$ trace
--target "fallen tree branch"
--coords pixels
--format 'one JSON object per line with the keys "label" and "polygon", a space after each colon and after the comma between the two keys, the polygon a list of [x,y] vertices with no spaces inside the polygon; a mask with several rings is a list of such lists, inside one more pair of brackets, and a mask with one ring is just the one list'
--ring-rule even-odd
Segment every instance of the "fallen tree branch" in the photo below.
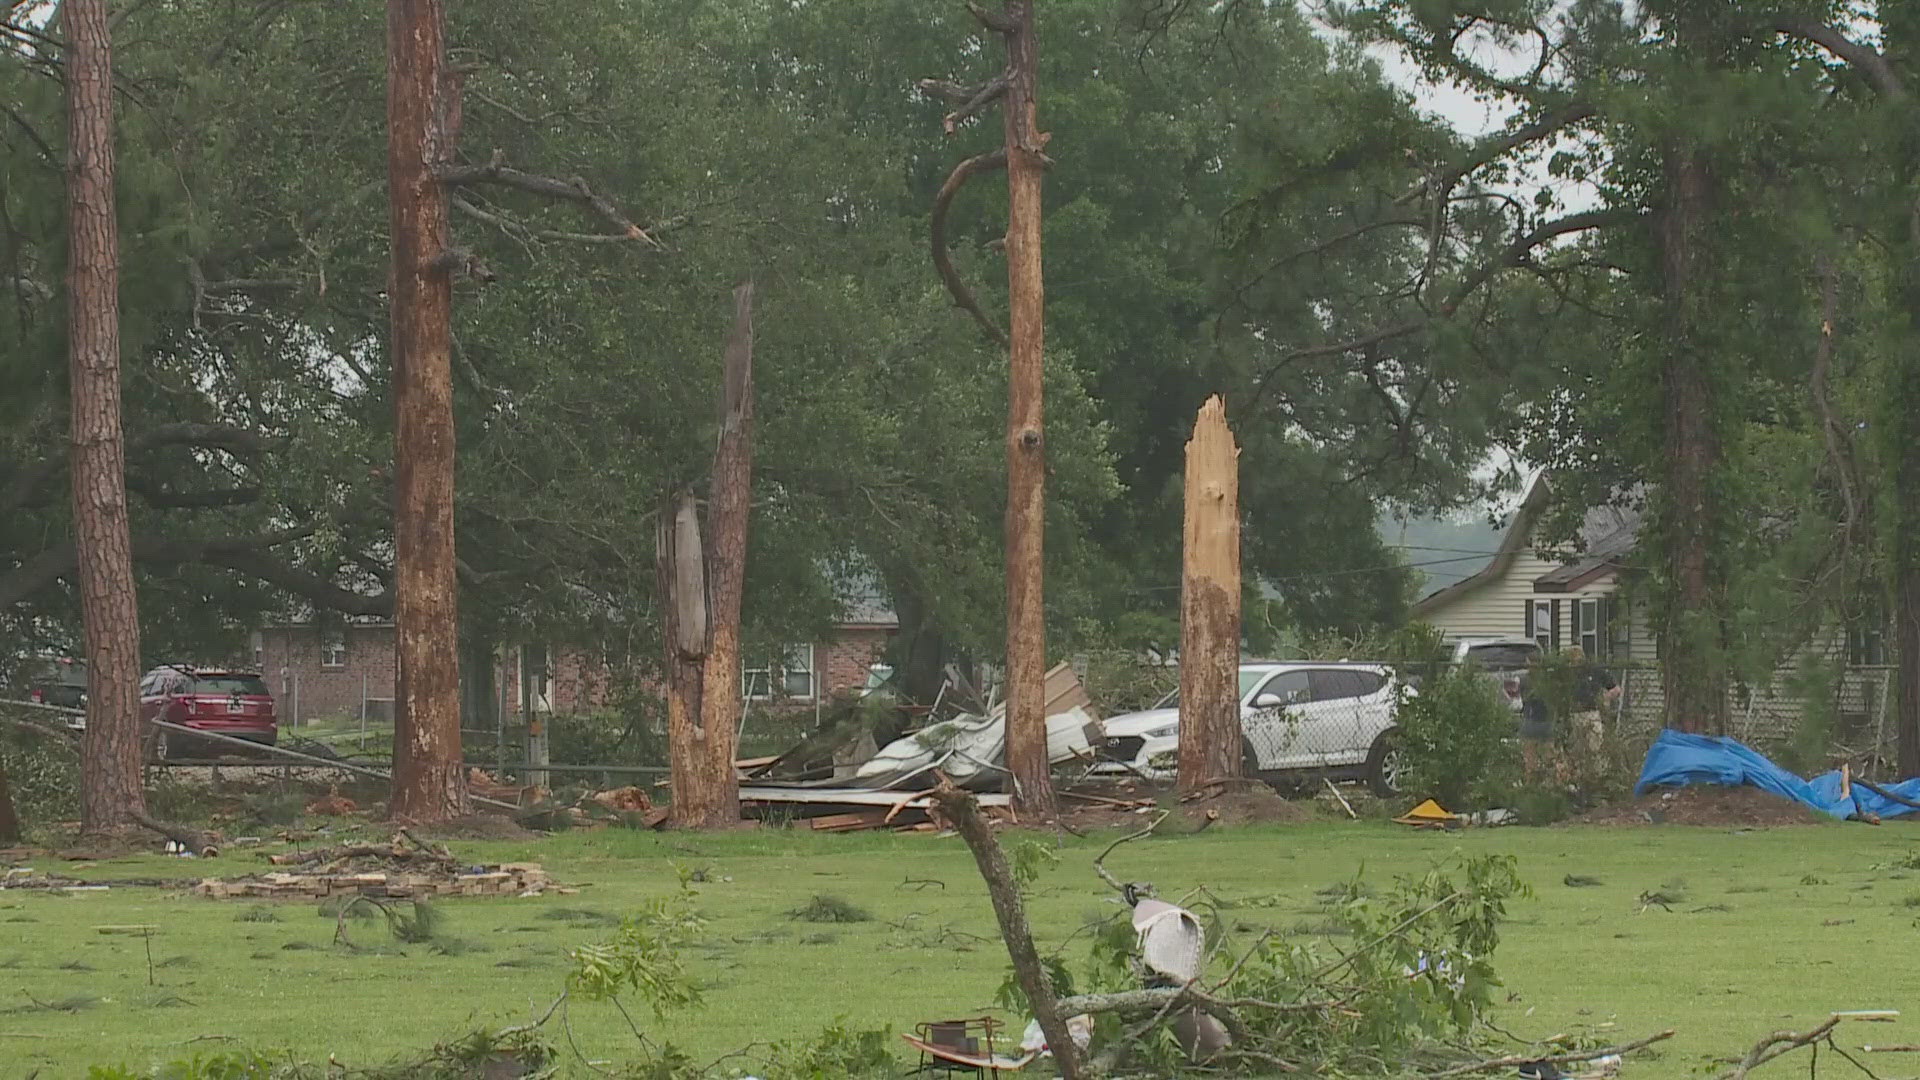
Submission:
{"label": "fallen tree branch", "polygon": [[988,317],[953,265],[946,241],[946,218],[952,200],[968,179],[976,173],[1004,168],[1008,159],[1003,148],[963,160],[957,165],[937,193],[933,205],[930,226],[930,241],[933,261],[937,271],[957,305],[968,312],[993,341],[1004,347],[1010,345],[1006,330]]}
{"label": "fallen tree branch", "polygon": [[1124,892],[1124,886],[1104,867],[1104,859],[1122,844],[1143,838],[1152,834],[1158,826],[1170,816],[1171,812],[1164,810],[1144,828],[1134,833],[1115,839],[1093,862],[1094,871],[1102,880],[1117,892]]}
{"label": "fallen tree branch", "polygon": [[1853,784],[1885,799],[1911,808],[1920,809],[1920,801],[1911,800],[1895,793],[1882,786],[1855,776],[1850,779]]}
{"label": "fallen tree branch", "polygon": [[1565,1064],[1589,1061],[1608,1056],[1626,1054],[1672,1037],[1677,1033],[1674,1029],[1667,1029],[1645,1038],[1622,1044],[1583,1051],[1544,1056],[1512,1055],[1459,1065],[1426,1075],[1434,1080],[1449,1077],[1513,1068],[1530,1064]]}
{"label": "fallen tree branch", "polygon": [[[1235,1010],[1235,1003],[1212,996],[1194,984],[1179,987],[1167,987],[1078,995],[1060,999],[1057,1004],[1063,1015],[1140,1012],[1170,1012],[1175,1003],[1186,1002],[1217,1019],[1224,1025],[1238,1046],[1257,1041]],[[1288,1006],[1272,1004],[1271,1008],[1298,1011]]]}
{"label": "fallen tree branch", "polygon": [[1054,994],[1051,980],[1034,946],[1021,897],[1005,855],[979,811],[979,804],[972,794],[955,786],[945,776],[931,794],[942,814],[953,826],[970,848],[985,884],[1018,980],[1058,1066],[1061,1077],[1074,1080],[1083,1075],[1079,1050],[1063,1020],[1074,1013],[1062,1012]]}
{"label": "fallen tree branch", "polygon": [[1751,1070],[1793,1051],[1815,1043],[1826,1037],[1840,1022],[1842,1017],[1834,1016],[1806,1032],[1775,1031],[1756,1042],[1737,1066],[1731,1071],[1720,1074],[1719,1080],[1743,1080]]}

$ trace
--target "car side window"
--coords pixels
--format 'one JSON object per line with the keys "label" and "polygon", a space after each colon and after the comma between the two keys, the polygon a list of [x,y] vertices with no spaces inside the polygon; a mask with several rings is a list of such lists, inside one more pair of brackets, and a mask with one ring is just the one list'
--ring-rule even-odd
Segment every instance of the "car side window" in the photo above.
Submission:
{"label": "car side window", "polygon": [[1360,670],[1346,672],[1354,686],[1354,697],[1372,696],[1384,688],[1387,682],[1386,677],[1379,672]]}
{"label": "car side window", "polygon": [[141,697],[147,697],[152,696],[153,680],[153,676],[150,674],[142,678],[139,685],[139,693]]}
{"label": "car side window", "polygon": [[1313,689],[1313,701],[1331,701],[1347,699],[1356,696],[1354,683],[1349,679],[1350,672],[1344,670],[1324,669],[1310,672]]}
{"label": "car side window", "polygon": [[1385,684],[1385,679],[1379,673],[1352,669],[1322,669],[1311,672],[1314,691],[1313,700],[1318,701],[1349,700],[1369,696],[1379,691]]}
{"label": "car side window", "polygon": [[1283,704],[1288,705],[1300,704],[1313,700],[1308,671],[1288,671],[1273,676],[1255,695],[1256,700],[1265,694],[1274,694],[1281,698]]}

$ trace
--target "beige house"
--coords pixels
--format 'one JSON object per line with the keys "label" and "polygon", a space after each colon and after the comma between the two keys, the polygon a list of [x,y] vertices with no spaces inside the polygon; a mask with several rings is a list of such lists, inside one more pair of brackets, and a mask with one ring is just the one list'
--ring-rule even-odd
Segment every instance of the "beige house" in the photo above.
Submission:
{"label": "beige house", "polygon": [[1589,511],[1581,529],[1581,544],[1560,549],[1541,543],[1540,520],[1550,497],[1549,481],[1544,473],[1532,483],[1489,563],[1475,574],[1426,596],[1413,606],[1413,617],[1437,627],[1450,640],[1473,638],[1532,639],[1549,652],[1577,645],[1597,659],[1653,661],[1654,643],[1645,621],[1619,593],[1625,561],[1632,553],[1640,521],[1637,511],[1608,506]]}
{"label": "beige house", "polygon": [[[1618,507],[1594,508],[1583,519],[1580,544],[1560,547],[1545,543],[1539,528],[1552,491],[1545,473],[1534,481],[1488,564],[1471,576],[1420,599],[1411,615],[1438,628],[1450,641],[1471,638],[1532,639],[1549,652],[1576,645],[1617,672],[1626,691],[1620,707],[1642,725],[1655,726],[1665,721],[1657,645],[1644,609],[1623,591],[1641,522],[1637,511]],[[1825,630],[1783,656],[1769,677],[1757,682],[1736,682],[1728,687],[1731,735],[1759,744],[1791,735],[1812,703],[1794,685],[1803,660],[1815,658],[1841,665],[1840,674],[1826,690],[1837,737],[1863,743],[1884,741],[1891,670],[1886,665],[1883,627],[1875,624]]]}

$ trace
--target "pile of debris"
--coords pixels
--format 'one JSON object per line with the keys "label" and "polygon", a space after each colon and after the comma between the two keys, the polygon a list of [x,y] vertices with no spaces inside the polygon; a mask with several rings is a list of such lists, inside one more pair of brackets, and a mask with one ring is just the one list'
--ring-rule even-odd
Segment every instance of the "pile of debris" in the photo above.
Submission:
{"label": "pile of debris", "polygon": [[430,896],[537,895],[554,885],[549,876],[537,863],[464,865],[443,847],[421,843],[403,831],[389,843],[352,843],[268,856],[268,861],[287,870],[228,879],[204,878],[193,891],[215,899],[248,898],[319,898],[348,893],[378,898],[413,898]]}
{"label": "pile of debris", "polygon": [[[1012,821],[1008,796],[1000,792],[1005,780],[1005,703],[995,702],[928,725],[876,749],[865,728],[855,724],[814,737],[778,756],[735,762],[742,782],[740,795],[744,817],[765,820],[803,820],[819,831],[854,831],[888,828],[900,831],[940,831],[945,828],[926,793],[940,778],[981,794],[980,804],[999,820]],[[1092,762],[1104,736],[1087,691],[1072,668],[1062,663],[1047,673],[1044,686],[1048,757],[1053,766]],[[939,710],[940,700],[927,713]]]}

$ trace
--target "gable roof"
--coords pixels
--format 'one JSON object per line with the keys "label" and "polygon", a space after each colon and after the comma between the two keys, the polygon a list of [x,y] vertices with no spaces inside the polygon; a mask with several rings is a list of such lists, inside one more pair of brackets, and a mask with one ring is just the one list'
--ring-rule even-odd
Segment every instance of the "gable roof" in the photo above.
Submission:
{"label": "gable roof", "polygon": [[[1580,528],[1580,558],[1534,579],[1534,592],[1559,593],[1573,591],[1616,571],[1635,547],[1642,516],[1637,509],[1621,502],[1588,508]],[[1508,571],[1518,554],[1529,547],[1538,518],[1549,502],[1552,486],[1544,470],[1533,481],[1524,499],[1514,512],[1494,557],[1479,572],[1419,600],[1410,610],[1418,618],[1500,578]]]}
{"label": "gable roof", "polygon": [[1636,546],[1639,521],[1636,515],[1633,520],[1623,523],[1587,545],[1583,557],[1574,562],[1557,568],[1535,579],[1534,588],[1535,593],[1552,593],[1571,592],[1618,570],[1625,558]]}
{"label": "gable roof", "polygon": [[1500,578],[1526,546],[1538,513],[1546,504],[1550,492],[1544,471],[1535,478],[1526,495],[1514,512],[1493,558],[1478,571],[1417,601],[1411,609],[1413,615],[1422,616]]}

